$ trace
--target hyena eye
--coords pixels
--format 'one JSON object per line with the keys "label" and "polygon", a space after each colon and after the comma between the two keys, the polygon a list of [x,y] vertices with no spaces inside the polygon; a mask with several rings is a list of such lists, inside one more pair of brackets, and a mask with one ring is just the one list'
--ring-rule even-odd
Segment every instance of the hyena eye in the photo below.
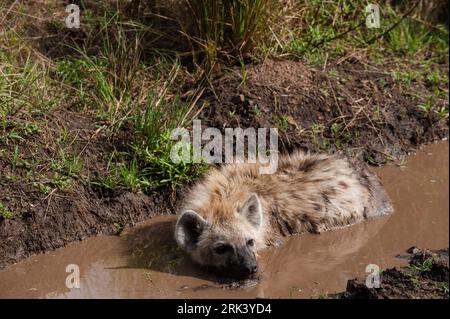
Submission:
{"label": "hyena eye", "polygon": [[220,255],[224,254],[228,252],[232,249],[231,246],[223,244],[221,245],[220,245],[215,248],[215,252]]}
{"label": "hyena eye", "polygon": [[254,245],[254,241],[255,240],[251,239],[247,241],[247,245],[251,247],[255,246]]}

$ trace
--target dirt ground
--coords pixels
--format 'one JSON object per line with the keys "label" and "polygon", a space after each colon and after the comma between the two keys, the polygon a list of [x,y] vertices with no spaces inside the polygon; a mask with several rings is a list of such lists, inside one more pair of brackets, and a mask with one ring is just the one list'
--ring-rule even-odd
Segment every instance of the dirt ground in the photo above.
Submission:
{"label": "dirt ground", "polygon": [[[435,114],[426,114],[418,111],[417,106],[422,103],[420,97],[426,96],[429,89],[425,82],[413,82],[411,87],[406,90],[402,85],[395,83],[389,71],[389,66],[372,65],[366,61],[352,56],[341,62],[336,61],[327,66],[325,71],[319,68],[312,68],[299,61],[285,61],[268,60],[262,63],[248,67],[245,73],[245,79],[239,68],[232,73],[213,80],[214,92],[205,93],[209,106],[201,116],[208,126],[219,127],[278,127],[280,136],[280,144],[282,151],[291,151],[297,148],[330,152],[340,151],[375,165],[383,164],[399,159],[404,155],[414,151],[417,146],[448,136],[448,119],[440,122]],[[448,106],[448,102],[444,98],[436,101],[437,105]]]}
{"label": "dirt ground", "polygon": [[449,263],[448,248],[434,251],[420,249],[413,247],[408,250],[409,255],[401,257],[410,259],[409,266],[400,268],[394,268],[383,270],[380,276],[381,281],[380,288],[367,288],[365,284],[365,280],[355,279],[348,281],[347,288],[345,292],[333,296],[334,298],[345,299],[445,299],[449,299]]}
{"label": "dirt ground", "polygon": [[[220,128],[229,127],[279,127],[281,151],[287,152],[298,148],[330,152],[341,151],[372,164],[382,164],[396,160],[413,151],[420,145],[448,137],[448,119],[439,121],[435,113],[427,114],[416,109],[428,89],[425,82],[413,82],[408,90],[394,82],[388,72],[355,58],[350,57],[343,61],[328,65],[325,71],[318,67],[311,67],[300,61],[269,59],[261,63],[248,66],[244,76],[240,67],[212,79],[216,91],[206,91],[200,101],[205,107],[199,118],[203,121],[202,125]],[[174,190],[163,188],[149,194],[135,193],[124,190],[105,190],[86,180],[74,176],[70,189],[63,191],[57,190],[44,196],[33,185],[11,181],[1,184],[0,201],[19,214],[9,219],[0,218],[0,268],[36,253],[41,253],[99,233],[112,234],[119,233],[124,226],[134,224],[158,214],[174,214],[184,189]],[[77,109],[76,105],[60,106],[47,117],[48,126],[44,132],[39,133],[22,142],[19,148],[25,162],[44,157],[55,151],[52,146],[63,128],[75,137],[70,146],[72,153],[83,154],[83,176],[95,177],[102,174],[107,163],[106,155],[110,149],[126,147],[127,140],[110,141],[104,136],[94,115]],[[10,168],[10,158],[0,158],[0,170],[6,174]],[[15,168],[17,174],[29,174],[29,169],[24,165]],[[439,106],[448,107],[448,101],[440,97],[434,102]],[[44,174],[48,172],[33,172],[33,174]]]}

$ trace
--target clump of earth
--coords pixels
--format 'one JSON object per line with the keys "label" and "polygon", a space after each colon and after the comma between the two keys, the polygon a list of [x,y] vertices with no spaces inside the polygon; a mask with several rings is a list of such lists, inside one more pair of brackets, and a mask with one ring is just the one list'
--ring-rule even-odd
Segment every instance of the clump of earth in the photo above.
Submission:
{"label": "clump of earth", "polygon": [[409,258],[409,265],[405,267],[387,269],[381,272],[379,288],[369,288],[366,286],[365,279],[353,279],[348,281],[346,291],[333,296],[333,298],[344,299],[449,299],[449,248],[438,250],[430,250],[413,247],[407,251],[408,255],[399,257]]}

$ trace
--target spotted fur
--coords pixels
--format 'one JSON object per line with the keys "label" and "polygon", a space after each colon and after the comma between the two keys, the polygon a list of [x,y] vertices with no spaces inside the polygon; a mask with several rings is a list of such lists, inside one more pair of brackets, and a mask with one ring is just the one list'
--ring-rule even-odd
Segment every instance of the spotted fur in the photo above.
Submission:
{"label": "spotted fur", "polygon": [[[277,173],[269,175],[259,174],[259,164],[238,163],[225,165],[219,168],[211,170],[206,177],[193,188],[187,197],[177,223],[175,236],[179,245],[188,252],[194,260],[203,265],[226,267],[230,257],[218,258],[212,248],[219,242],[233,246],[236,257],[241,249],[250,250],[256,256],[257,252],[267,246],[279,242],[283,236],[301,233],[318,233],[354,224],[370,217],[385,215],[393,211],[390,201],[378,178],[362,164],[337,155],[313,154],[298,151],[292,155],[280,156]],[[190,213],[189,218],[182,218],[186,211]],[[253,244],[250,248],[246,244],[251,240]],[[187,246],[187,239],[193,240]],[[192,223],[185,223],[191,219]]]}

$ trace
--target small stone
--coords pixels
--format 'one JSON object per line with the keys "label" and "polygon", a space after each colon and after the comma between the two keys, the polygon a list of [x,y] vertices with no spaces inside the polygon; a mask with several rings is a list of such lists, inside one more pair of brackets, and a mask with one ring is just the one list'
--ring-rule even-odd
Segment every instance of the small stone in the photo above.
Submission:
{"label": "small stone", "polygon": [[407,251],[407,253],[412,254],[416,254],[420,252],[421,250],[418,248],[414,246],[410,247]]}

